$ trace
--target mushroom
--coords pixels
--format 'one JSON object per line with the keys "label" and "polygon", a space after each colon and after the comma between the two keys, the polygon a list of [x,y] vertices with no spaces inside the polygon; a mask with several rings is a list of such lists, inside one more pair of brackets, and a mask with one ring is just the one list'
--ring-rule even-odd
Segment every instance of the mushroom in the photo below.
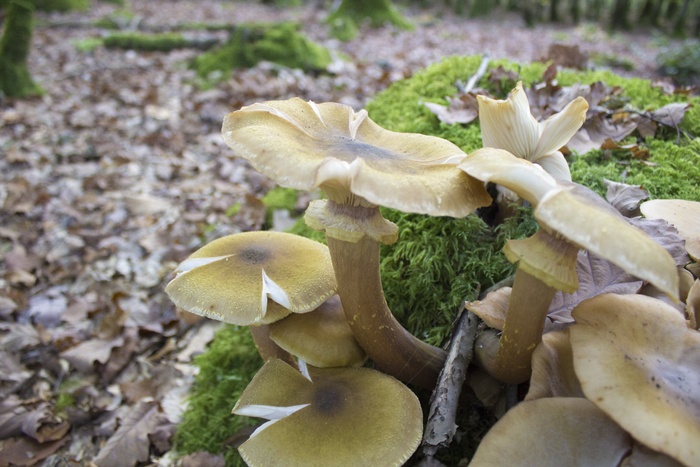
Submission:
{"label": "mushroom", "polygon": [[338,292],[348,321],[358,341],[379,369],[405,381],[432,388],[445,359],[445,352],[421,341],[406,331],[393,316],[385,301],[379,274],[379,243],[391,243],[397,240],[397,226],[381,217],[379,205],[410,212],[444,216],[462,217],[491,201],[482,184],[454,167],[465,155],[457,146],[443,139],[422,135],[391,132],[383,129],[369,119],[364,109],[356,113],[348,106],[332,103],[315,104],[296,98],[284,101],[272,101],[249,106],[225,116],[222,132],[225,142],[240,156],[248,160],[254,168],[283,186],[304,190],[322,189],[329,199],[314,201],[307,210],[304,220],[313,228],[325,231],[338,285]]}
{"label": "mushroom", "polygon": [[499,184],[516,193],[534,206],[534,215],[542,230],[527,240],[509,241],[506,251],[509,260],[519,262],[494,367],[490,369],[496,378],[507,383],[521,383],[529,377],[531,369],[531,354],[541,338],[546,316],[556,289],[572,292],[578,288],[575,267],[578,249],[585,249],[605,259],[655,286],[677,302],[678,290],[678,276],[673,258],[658,244],[640,230],[632,226],[613,208],[591,191],[577,184],[557,180],[535,164],[499,149],[483,148],[469,155],[459,164],[459,168],[480,180]]}
{"label": "mushroom", "polygon": [[311,312],[302,314],[293,314],[283,319],[269,325],[270,338],[283,349],[306,363],[320,368],[331,367],[361,366],[367,359],[366,354],[358,344],[351,329],[346,320],[339,297],[336,295]]}
{"label": "mushroom", "polygon": [[166,287],[165,291],[177,306],[189,312],[232,324],[250,326],[257,347],[264,359],[285,356],[267,337],[268,331],[264,325],[277,321],[292,313],[305,313],[313,310],[335,294],[336,284],[327,247],[320,243],[287,233],[258,231],[234,234],[217,239],[201,248],[180,264],[175,271],[176,276]]}
{"label": "mushroom", "polygon": [[684,200],[653,200],[642,203],[640,207],[642,213],[645,217],[653,219],[661,218],[665,220],[674,226],[686,243],[686,250],[694,261],[700,261],[700,202]]}
{"label": "mushroom", "polygon": [[239,447],[240,454],[249,466],[328,466],[375,465],[398,466],[403,464],[418,447],[422,434],[422,411],[418,399],[408,388],[392,377],[368,368],[309,368],[310,379],[279,360],[270,360],[262,368],[244,391],[233,409],[235,414],[269,419]]}
{"label": "mushroom", "polygon": [[527,96],[522,87],[522,82],[518,82],[515,89],[511,92],[506,100],[495,100],[483,95],[478,95],[479,115],[483,146],[508,151],[517,157],[522,158],[539,165],[556,179],[571,181],[571,176],[568,163],[559,149],[566,145],[585,121],[588,104],[583,97],[578,97],[571,102],[560,112],[552,116],[543,122],[538,122],[531,114]]}
{"label": "mushroom", "polygon": [[616,424],[602,411],[589,401],[583,398],[554,397],[522,402],[506,413],[489,431],[483,439],[469,465],[473,467],[492,466],[524,465],[541,467],[570,465],[617,466],[631,447],[631,440],[628,434]]}
{"label": "mushroom", "polygon": [[555,331],[544,334],[542,341],[536,348],[532,356],[532,374],[528,392],[524,400],[531,400],[549,397],[584,397],[574,370],[573,355],[569,336],[568,331]]}
{"label": "mushroom", "polygon": [[648,447],[665,454],[687,465],[700,465],[700,332],[688,328],[682,314],[662,301],[640,295],[603,294],[580,303],[571,314],[577,322],[569,328],[575,371],[585,395],[636,439]]}

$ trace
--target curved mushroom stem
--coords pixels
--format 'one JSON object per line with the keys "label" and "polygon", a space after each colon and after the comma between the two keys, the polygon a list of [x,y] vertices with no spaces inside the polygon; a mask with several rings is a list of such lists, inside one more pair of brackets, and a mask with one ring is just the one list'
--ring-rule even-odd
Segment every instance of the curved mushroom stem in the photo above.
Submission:
{"label": "curved mushroom stem", "polygon": [[520,266],[516,272],[503,330],[500,341],[494,365],[489,371],[499,381],[510,384],[522,383],[530,377],[532,353],[541,340],[547,314],[556,290],[523,270]]}
{"label": "curved mushroom stem", "polygon": [[391,375],[404,382],[414,384],[432,390],[446,358],[446,352],[418,339],[403,328],[393,315],[387,305],[381,283],[379,262],[380,254],[380,243],[366,236],[355,243],[326,237],[338,284],[338,291],[348,322],[361,346],[380,370]]}
{"label": "curved mushroom stem", "polygon": [[249,326],[250,331],[255,345],[261,357],[265,362],[271,359],[280,359],[294,368],[298,368],[295,358],[289,353],[281,348],[273,341],[269,338],[270,332],[268,325],[260,325],[258,326]]}

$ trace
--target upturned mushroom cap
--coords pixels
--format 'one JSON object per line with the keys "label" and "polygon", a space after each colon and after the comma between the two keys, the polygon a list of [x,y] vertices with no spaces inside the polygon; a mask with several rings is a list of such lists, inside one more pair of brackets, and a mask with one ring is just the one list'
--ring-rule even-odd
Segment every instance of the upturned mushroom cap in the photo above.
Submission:
{"label": "upturned mushroom cap", "polygon": [[653,219],[664,219],[675,227],[686,242],[686,250],[691,257],[696,261],[700,261],[700,202],[684,200],[652,200],[644,203],[640,206],[641,212],[645,217]]}
{"label": "upturned mushroom cap", "polygon": [[503,150],[485,148],[473,152],[459,164],[460,168],[476,178],[502,185],[518,194],[535,206],[534,214],[540,226],[551,233],[560,235],[580,248],[585,249],[607,260],[639,278],[649,282],[677,301],[678,294],[678,276],[674,260],[667,251],[642,231],[630,225],[621,215],[594,193],[582,186],[556,180],[542,169],[526,160],[520,159]]}
{"label": "upturned mushroom cap", "polygon": [[289,100],[264,102],[245,107],[224,117],[222,133],[225,141],[239,156],[248,160],[254,168],[283,186],[304,190],[322,188],[332,201],[364,205],[381,205],[406,212],[463,217],[479,207],[490,204],[490,198],[481,183],[456,169],[455,164],[466,155],[456,146],[441,138],[416,134],[391,132],[380,127],[369,118],[365,110],[355,112],[351,107],[335,103],[317,104],[294,98]]}
{"label": "upturned mushroom cap", "polygon": [[700,333],[688,328],[682,315],[667,304],[646,296],[603,294],[583,302],[575,308],[572,314],[576,321],[569,329],[574,358],[575,370],[585,395],[640,442],[653,449],[664,453],[688,465],[700,465]]}
{"label": "upturned mushroom cap", "polygon": [[257,231],[235,234],[220,238],[202,247],[180,264],[176,270],[176,276],[165,289],[170,298],[177,306],[190,312],[236,325],[254,325],[274,322],[292,313],[310,312],[336,293],[336,284],[329,253],[326,245],[298,236],[281,232]]}
{"label": "upturned mushroom cap", "polygon": [[587,399],[577,398],[554,397],[522,402],[505,414],[491,429],[483,439],[469,465],[473,467],[492,466],[520,466],[557,467],[569,465],[608,466],[617,466],[631,447],[630,436]]}
{"label": "upturned mushroom cap", "polygon": [[292,314],[283,319],[269,325],[271,339],[283,349],[307,363],[319,368],[334,367],[361,366],[367,359],[366,354],[359,345],[346,319],[339,297],[335,295],[311,312],[303,314]]}
{"label": "upturned mushroom cap", "polygon": [[233,410],[235,414],[268,418],[276,421],[264,425],[239,447],[239,452],[249,466],[346,466],[365,465],[400,466],[407,460],[419,445],[422,434],[422,411],[417,397],[401,383],[388,375],[366,368],[310,369],[311,381],[279,360],[270,360],[259,371],[245,390]]}

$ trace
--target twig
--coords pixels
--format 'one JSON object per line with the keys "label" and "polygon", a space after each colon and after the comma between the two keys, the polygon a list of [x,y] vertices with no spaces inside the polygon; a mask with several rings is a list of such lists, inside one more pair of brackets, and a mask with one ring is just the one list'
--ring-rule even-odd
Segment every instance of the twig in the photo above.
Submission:
{"label": "twig", "polygon": [[457,426],[455,420],[462,386],[466,377],[466,372],[472,358],[477,326],[477,319],[474,314],[463,309],[453,332],[445,364],[439,376],[437,384],[431,398],[430,408],[422,443],[422,452],[423,458],[419,465],[423,466],[440,465],[433,458],[438,449],[446,447],[450,444],[456,432]]}
{"label": "twig", "polygon": [[464,86],[461,82],[457,82],[457,87],[460,93],[465,94],[469,93],[476,85],[481,78],[485,75],[490,58],[488,54],[483,54],[481,63],[475,74],[471,76]]}

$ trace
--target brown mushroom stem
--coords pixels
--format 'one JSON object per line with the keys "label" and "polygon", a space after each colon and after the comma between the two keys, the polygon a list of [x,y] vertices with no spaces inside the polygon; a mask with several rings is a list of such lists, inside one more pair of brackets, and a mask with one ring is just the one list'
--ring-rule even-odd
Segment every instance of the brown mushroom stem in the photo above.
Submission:
{"label": "brown mushroom stem", "polygon": [[281,360],[297,369],[297,365],[296,361],[292,355],[278,346],[275,342],[270,339],[270,331],[268,325],[261,325],[259,326],[249,326],[250,331],[255,345],[262,359],[266,362],[271,359],[277,359]]}
{"label": "brown mushroom stem", "polygon": [[393,315],[387,305],[381,283],[379,262],[380,256],[380,243],[365,236],[356,243],[326,237],[338,284],[338,291],[348,322],[361,346],[380,370],[391,375],[404,382],[413,384],[432,390],[446,358],[445,352],[418,339],[403,328]]}
{"label": "brown mushroom stem", "polygon": [[547,314],[556,290],[518,267],[517,269],[498,350],[493,368],[489,370],[495,378],[505,383],[514,384],[524,382],[530,377],[532,353],[541,340]]}

